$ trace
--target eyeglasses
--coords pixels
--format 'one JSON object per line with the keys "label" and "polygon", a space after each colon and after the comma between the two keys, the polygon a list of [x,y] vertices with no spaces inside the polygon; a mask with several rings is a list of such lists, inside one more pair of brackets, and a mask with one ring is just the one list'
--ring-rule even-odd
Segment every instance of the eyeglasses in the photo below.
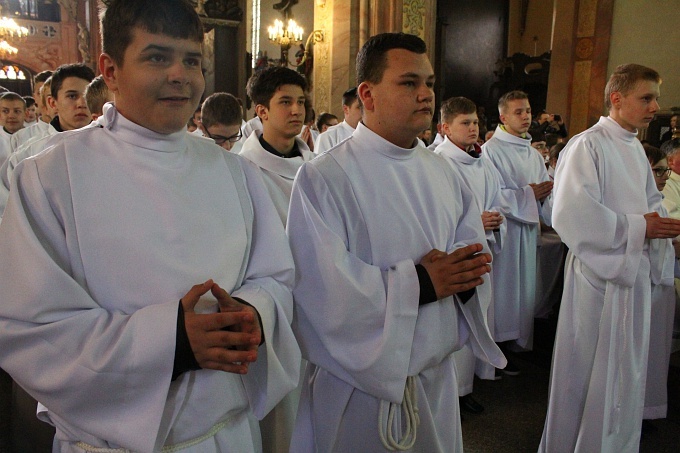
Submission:
{"label": "eyeglasses", "polygon": [[671,173],[671,169],[666,167],[655,167],[657,168],[652,168],[652,170],[655,175],[655,176],[660,178],[666,176],[664,177],[669,177]]}
{"label": "eyeglasses", "polygon": [[242,138],[242,134],[241,130],[232,136],[226,137],[219,135],[211,135],[207,128],[204,129],[208,137],[212,139],[216,144],[221,146],[223,144],[227,141],[231,143],[236,143]]}

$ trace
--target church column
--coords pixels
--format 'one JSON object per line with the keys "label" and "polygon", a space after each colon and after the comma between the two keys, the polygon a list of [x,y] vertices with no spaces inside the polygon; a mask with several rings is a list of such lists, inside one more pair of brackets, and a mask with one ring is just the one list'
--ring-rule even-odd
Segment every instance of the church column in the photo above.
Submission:
{"label": "church column", "polygon": [[315,0],[314,29],[324,31],[324,41],[317,43],[313,50],[314,60],[313,81],[314,105],[317,115],[323,112],[330,112],[342,119],[342,94],[349,88],[356,85],[355,66],[355,58],[359,48],[360,25],[359,14],[361,0]]}
{"label": "church column", "polygon": [[603,112],[603,93],[608,78],[607,69],[613,16],[614,0],[556,0],[555,40],[552,54],[554,59],[552,63],[548,94],[548,111],[565,112],[569,119],[568,123],[570,135],[574,135],[586,129],[598,121],[599,117]]}
{"label": "church column", "polygon": [[318,114],[322,112],[330,112],[342,118],[341,97],[345,90],[356,85],[355,62],[357,52],[369,37],[379,33],[401,31],[417,35],[426,41],[430,58],[434,55],[434,43],[436,12],[436,0],[315,0],[314,11],[314,28],[325,32],[325,41],[316,44],[314,50],[313,90],[315,108]]}

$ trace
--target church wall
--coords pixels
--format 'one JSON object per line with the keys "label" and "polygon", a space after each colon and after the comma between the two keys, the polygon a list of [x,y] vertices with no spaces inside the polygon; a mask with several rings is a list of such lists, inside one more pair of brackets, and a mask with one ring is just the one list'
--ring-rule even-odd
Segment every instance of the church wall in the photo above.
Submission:
{"label": "church wall", "polygon": [[663,80],[660,103],[663,111],[667,111],[672,107],[680,107],[680,60],[678,56],[678,43],[680,43],[680,3],[676,0],[620,0],[615,2],[613,16],[612,33],[607,71],[608,76],[619,64],[638,63],[651,67],[659,71]]}
{"label": "church wall", "polygon": [[547,51],[551,50],[551,44],[553,21],[553,0],[509,0],[509,5],[507,57],[517,53],[524,53],[531,56],[540,55]]}

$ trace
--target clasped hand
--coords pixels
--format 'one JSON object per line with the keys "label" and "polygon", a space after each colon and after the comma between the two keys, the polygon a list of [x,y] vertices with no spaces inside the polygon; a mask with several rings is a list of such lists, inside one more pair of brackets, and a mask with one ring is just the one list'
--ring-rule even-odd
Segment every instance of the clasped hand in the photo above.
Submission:
{"label": "clasped hand", "polygon": [[484,211],[481,216],[484,229],[487,230],[497,230],[503,222],[503,217],[500,213],[491,211]]}
{"label": "clasped hand", "polygon": [[673,238],[680,235],[680,220],[666,217],[661,217],[657,212],[653,212],[644,215],[646,222],[646,238],[650,238],[654,239],[659,238]]}
{"label": "clasped hand", "polygon": [[[257,361],[258,349],[262,334],[259,322],[259,315],[253,307],[241,303],[231,297],[228,293],[212,280],[205,281],[205,283],[193,286],[181,300],[184,311],[186,332],[193,352],[197,362],[203,369],[211,369],[240,374],[247,374],[249,363]],[[217,299],[219,306],[219,313],[196,314],[194,309],[201,296],[209,291]]]}
{"label": "clasped hand", "polygon": [[553,188],[553,181],[545,181],[540,183],[534,184],[529,184],[533,191],[536,200],[543,201],[551,192]]}
{"label": "clasped hand", "polygon": [[473,244],[448,253],[435,249],[429,252],[422,258],[420,263],[427,271],[433,284],[438,300],[483,284],[482,276],[490,271],[491,255],[487,253],[480,253],[483,249],[482,244]]}

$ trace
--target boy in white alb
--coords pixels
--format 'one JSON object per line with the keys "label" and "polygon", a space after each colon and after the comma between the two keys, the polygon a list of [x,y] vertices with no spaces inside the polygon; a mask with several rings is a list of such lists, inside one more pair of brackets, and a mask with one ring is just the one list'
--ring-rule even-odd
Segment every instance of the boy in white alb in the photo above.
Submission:
{"label": "boy in white alb", "polygon": [[[445,158],[457,176],[471,188],[480,211],[487,242],[494,257],[501,253],[506,227],[502,213],[510,212],[506,205],[501,190],[501,178],[494,166],[488,159],[481,159],[480,148],[477,143],[479,128],[476,105],[469,99],[462,97],[454,97],[443,102],[441,108],[441,121],[440,130],[444,137],[443,142],[435,148],[435,152]],[[472,397],[473,382],[475,371],[482,379],[495,379],[494,367],[476,359],[470,347],[466,347],[454,353],[456,364],[461,410],[471,413],[481,413],[484,407]],[[493,304],[493,297],[483,301],[485,309],[483,311],[492,326],[494,317]],[[488,280],[492,280],[491,272]]]}
{"label": "boy in white alb", "polygon": [[[255,73],[247,83],[247,93],[255,105],[255,111],[262,123],[262,131],[254,131],[243,144],[240,155],[254,163],[261,171],[269,194],[285,228],[294,178],[303,163],[315,157],[306,144],[299,136],[305,115],[305,97],[306,81],[297,71],[282,67],[272,67]],[[300,392],[298,388],[287,396],[261,423],[264,452],[288,453]]]}
{"label": "boy in white alb", "polygon": [[673,286],[674,254],[670,239],[680,234],[680,220],[660,217],[662,197],[657,189],[649,163],[637,136],[637,129],[647,126],[659,108],[658,104],[660,77],[655,70],[630,63],[618,67],[605,87],[605,101],[610,113],[588,130],[574,137],[561,154],[555,177],[553,226],[569,249],[551,373],[549,405],[539,452],[637,452],[639,448],[649,347],[652,284]]}
{"label": "boy in white alb", "polygon": [[445,160],[417,144],[416,136],[431,123],[434,100],[434,75],[423,40],[412,35],[388,32],[368,39],[357,56],[358,91],[365,113],[354,134],[336,147],[302,166],[294,183],[287,228],[297,268],[294,329],[308,364],[290,451],[385,451],[444,452],[463,451],[453,353],[469,341],[475,354],[502,368],[506,362],[489,334],[480,300],[490,288],[483,282],[490,263],[479,210],[469,189],[457,180]]}
{"label": "boy in white alb", "polygon": [[13,264],[0,267],[0,286],[8,297],[0,308],[0,366],[42,403],[40,417],[56,426],[54,451],[77,452],[124,449],[137,452],[176,451],[222,453],[260,450],[261,441],[257,423],[298,382],[300,354],[291,330],[293,265],[284,232],[257,168],[204,139],[186,134],[185,127],[205,88],[201,70],[203,26],[189,1],[112,0],[102,18],[103,51],[98,65],[117,103],[107,104],[99,126],[61,133],[44,152],[17,165],[10,200],[0,230],[0,256]]}
{"label": "boy in white alb", "polygon": [[261,169],[267,187],[284,226],[285,226],[294,178],[303,163],[315,157],[305,142],[298,136],[302,128],[305,115],[305,97],[306,81],[297,71],[282,67],[273,67],[255,73],[248,82],[247,91],[255,106],[255,111],[262,123],[262,131],[254,131],[243,144],[240,155],[251,161]]}
{"label": "boy in white alb", "polygon": [[[527,133],[531,123],[531,109],[527,94],[519,91],[512,91],[502,96],[498,103],[501,122],[492,138],[482,146],[482,157],[490,160],[502,176],[502,189],[508,193],[507,197],[515,199],[520,210],[516,215],[507,219],[507,238],[503,252],[495,262],[494,286],[495,302],[495,338],[497,342],[513,341],[520,349],[531,349],[533,342],[533,326],[536,301],[536,274],[537,244],[539,229],[539,216],[548,226],[550,222],[547,199],[553,184],[548,175],[542,158],[531,145],[531,138]],[[505,370],[505,374],[518,374],[519,370],[511,361]]]}

